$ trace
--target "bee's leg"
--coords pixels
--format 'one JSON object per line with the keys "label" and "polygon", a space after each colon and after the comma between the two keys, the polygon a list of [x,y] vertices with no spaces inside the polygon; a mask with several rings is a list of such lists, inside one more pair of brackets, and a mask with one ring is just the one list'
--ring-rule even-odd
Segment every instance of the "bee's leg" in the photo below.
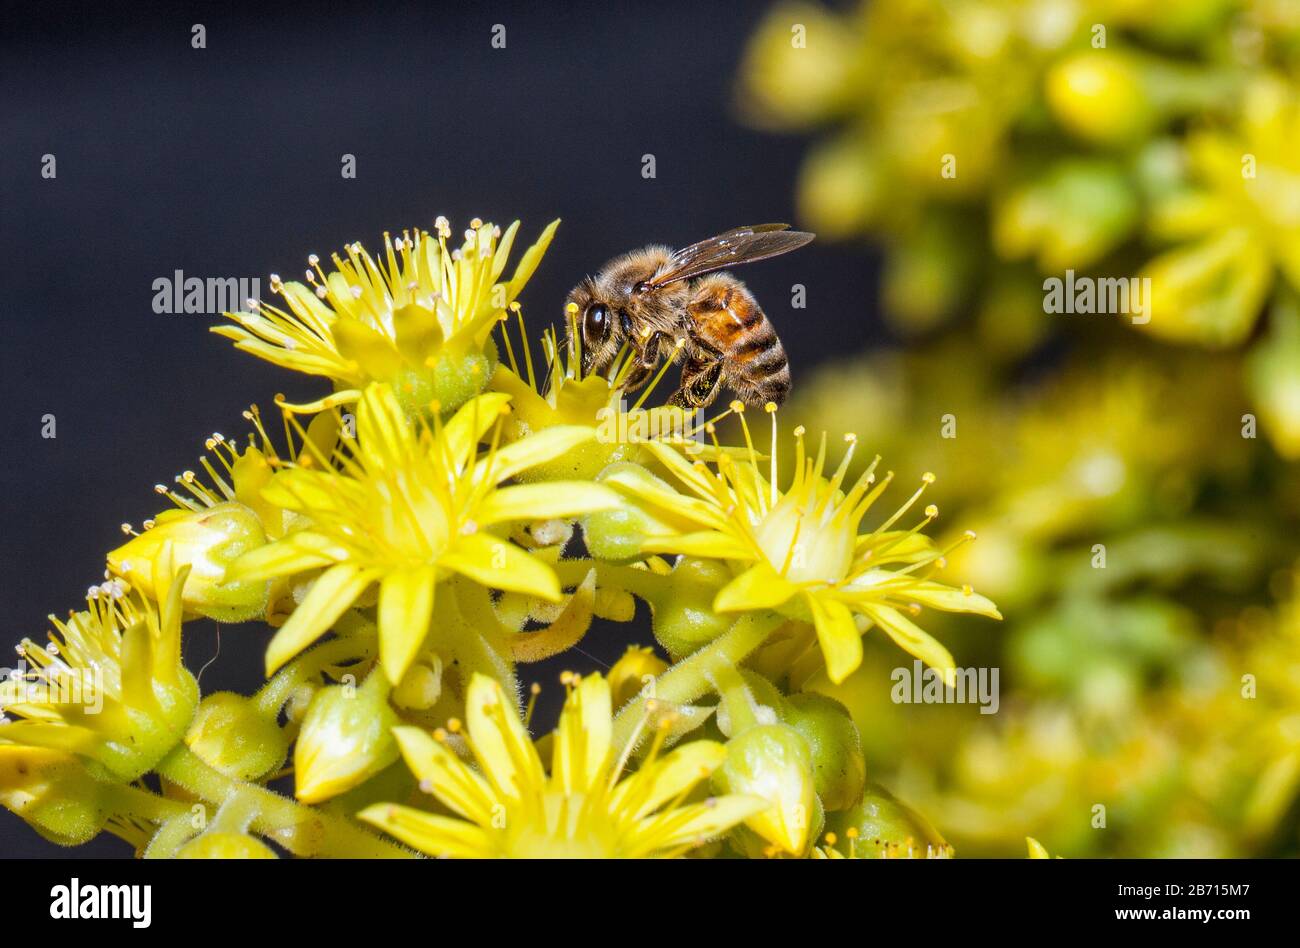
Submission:
{"label": "bee's leg", "polygon": [[683,366],[680,387],[669,400],[669,404],[687,408],[703,408],[711,404],[716,398],[722,383],[723,363],[720,359],[712,360],[692,358]]}
{"label": "bee's leg", "polygon": [[653,333],[633,343],[633,351],[631,355],[632,366],[622,381],[622,387],[625,392],[633,392],[642,387],[653,373],[659,361],[659,350],[661,334]]}

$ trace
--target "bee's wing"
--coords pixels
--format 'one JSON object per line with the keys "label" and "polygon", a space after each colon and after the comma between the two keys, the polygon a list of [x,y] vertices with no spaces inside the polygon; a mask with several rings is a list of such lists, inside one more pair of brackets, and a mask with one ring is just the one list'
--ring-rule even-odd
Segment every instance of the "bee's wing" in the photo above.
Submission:
{"label": "bee's wing", "polygon": [[812,233],[788,230],[790,225],[775,223],[742,226],[691,245],[675,252],[667,263],[665,271],[654,276],[643,285],[643,289],[651,290],[725,268],[753,262],[793,251],[815,239]]}

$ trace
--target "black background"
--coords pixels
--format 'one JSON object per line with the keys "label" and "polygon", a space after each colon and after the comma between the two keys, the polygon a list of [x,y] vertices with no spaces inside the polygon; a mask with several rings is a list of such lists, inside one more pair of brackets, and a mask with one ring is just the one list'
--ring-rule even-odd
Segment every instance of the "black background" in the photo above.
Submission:
{"label": "black background", "polygon": [[[67,611],[102,574],[104,552],[121,542],[120,523],[138,522],[160,510],[152,485],[194,465],[210,432],[244,435],[240,412],[252,401],[268,407],[275,392],[314,398],[325,383],[262,363],[207,332],[221,317],[154,314],[152,282],[179,269],[190,276],[262,278],[300,273],[310,252],[326,255],[350,239],[376,247],[382,232],[429,226],[441,213],[460,231],[473,215],[503,224],[522,218],[521,249],[554,217],[564,218],[556,240],[522,299],[532,329],[557,318],[567,288],[612,255],[650,241],[680,245],[741,223],[793,219],[792,189],[804,144],[743,127],[737,119],[734,79],[743,44],[762,16],[763,4],[674,2],[633,5],[495,2],[488,4],[317,4],[241,10],[227,4],[33,5],[5,14],[0,36],[0,334],[0,389],[6,424],[0,467],[0,609],[6,640],[44,636],[46,614]],[[875,261],[862,249],[818,244],[743,274],[782,331],[797,382],[818,360],[877,342]],[[225,628],[220,659],[203,672],[203,689],[248,688],[259,679],[265,629]],[[0,814],[0,851],[7,855],[124,855],[129,848],[110,836],[66,853],[45,843],[7,811]],[[598,626],[582,645],[594,669],[620,655],[626,635]],[[186,658],[196,670],[217,651],[214,623],[187,625]],[[807,286],[808,308],[795,314],[788,306],[793,282]],[[48,152],[57,158],[57,179],[41,178],[41,159]],[[190,47],[195,22],[207,27],[207,49]],[[344,153],[356,155],[357,178],[339,174]],[[57,439],[41,438],[41,417],[57,418]],[[655,155],[657,178],[642,178],[642,155]],[[506,49],[491,48],[492,27],[506,26]]]}

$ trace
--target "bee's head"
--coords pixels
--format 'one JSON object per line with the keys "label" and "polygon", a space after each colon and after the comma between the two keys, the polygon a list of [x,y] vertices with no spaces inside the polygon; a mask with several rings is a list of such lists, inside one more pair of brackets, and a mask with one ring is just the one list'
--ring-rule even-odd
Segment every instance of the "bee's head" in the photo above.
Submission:
{"label": "bee's head", "polygon": [[612,365],[625,338],[628,321],[623,308],[625,300],[610,298],[609,294],[602,292],[596,282],[588,276],[569,293],[566,308],[566,329],[570,347],[573,349],[575,329],[580,335],[583,374],[604,373]]}

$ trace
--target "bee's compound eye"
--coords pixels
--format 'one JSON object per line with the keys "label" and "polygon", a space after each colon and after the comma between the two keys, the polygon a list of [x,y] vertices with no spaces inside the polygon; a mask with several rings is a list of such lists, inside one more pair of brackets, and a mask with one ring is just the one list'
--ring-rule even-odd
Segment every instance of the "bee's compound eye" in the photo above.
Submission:
{"label": "bee's compound eye", "polygon": [[610,319],[607,307],[602,304],[594,304],[588,307],[584,315],[584,335],[588,341],[601,341],[607,336],[610,326]]}

